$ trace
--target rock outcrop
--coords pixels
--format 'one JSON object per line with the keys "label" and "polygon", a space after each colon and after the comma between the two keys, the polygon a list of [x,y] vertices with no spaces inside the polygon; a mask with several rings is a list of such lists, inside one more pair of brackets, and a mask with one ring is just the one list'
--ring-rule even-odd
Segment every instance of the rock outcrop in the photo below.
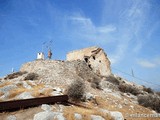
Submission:
{"label": "rock outcrop", "polygon": [[30,62],[23,64],[20,70],[21,72],[26,71],[29,73],[35,73],[39,75],[39,82],[44,83],[52,84],[57,85],[61,85],[61,86],[65,85],[69,85],[72,82],[77,79],[81,79],[85,80],[92,79],[95,77],[98,77],[88,66],[85,62],[80,60],[68,61],[64,61],[46,60],[35,60],[37,61]]}

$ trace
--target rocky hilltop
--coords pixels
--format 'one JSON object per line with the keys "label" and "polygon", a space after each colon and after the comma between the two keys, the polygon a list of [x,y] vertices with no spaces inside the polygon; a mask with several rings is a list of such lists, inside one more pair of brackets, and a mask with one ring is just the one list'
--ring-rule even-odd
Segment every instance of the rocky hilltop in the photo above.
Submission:
{"label": "rocky hilltop", "polygon": [[90,69],[86,63],[86,62],[78,60],[70,61],[65,61],[47,60],[35,60],[37,61],[30,62],[23,64],[20,70],[21,72],[25,72],[25,71],[29,73],[36,73],[39,75],[39,79],[38,81],[39,83],[43,83],[58,86],[66,86],[72,83],[74,80],[79,79],[86,81],[90,79],[94,79],[92,78],[97,77],[99,76],[97,75]]}
{"label": "rocky hilltop", "polygon": [[[151,120],[159,119],[159,117],[148,117],[142,116],[138,117],[139,114],[158,115],[160,103],[160,97],[150,89],[143,86],[132,83],[118,76],[111,73],[110,64],[109,60],[103,50],[102,48],[92,47],[92,48],[80,50],[81,54],[81,57],[73,58],[73,55],[76,51],[69,53],[70,54],[66,61],[54,60],[37,60],[23,64],[19,72],[12,73],[6,76],[0,80],[0,101],[4,101],[25,99],[50,96],[54,96],[68,94],[67,91],[70,86],[75,82],[81,81],[85,87],[83,95],[81,99],[77,102],[74,101],[74,104],[66,105],[58,103],[53,105],[42,104],[43,105],[18,111],[5,113],[0,113],[0,119],[3,120],[125,120],[123,119],[131,120],[135,119],[142,120]],[[100,64],[106,65],[107,68],[99,67]],[[75,92],[79,89],[75,87]]]}

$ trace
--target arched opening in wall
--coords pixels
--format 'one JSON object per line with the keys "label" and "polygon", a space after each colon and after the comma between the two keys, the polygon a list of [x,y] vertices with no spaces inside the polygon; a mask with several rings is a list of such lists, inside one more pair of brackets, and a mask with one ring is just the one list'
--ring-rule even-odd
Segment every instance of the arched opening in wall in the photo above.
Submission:
{"label": "arched opening in wall", "polygon": [[99,63],[101,63],[101,60],[99,60]]}
{"label": "arched opening in wall", "polygon": [[94,55],[93,57],[94,61],[96,59]]}

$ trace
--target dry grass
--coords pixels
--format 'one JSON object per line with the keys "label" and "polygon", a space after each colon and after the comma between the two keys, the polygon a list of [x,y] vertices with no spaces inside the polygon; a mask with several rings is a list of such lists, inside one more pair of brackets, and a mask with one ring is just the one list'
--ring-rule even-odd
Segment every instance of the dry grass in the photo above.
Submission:
{"label": "dry grass", "polygon": [[[26,90],[20,82],[18,85],[17,83],[17,89],[14,89],[9,92],[9,94],[8,99],[12,99],[13,98],[17,95],[25,91],[26,91]],[[0,87],[4,87],[5,86],[10,85],[13,83],[8,81],[0,85]],[[4,95],[5,94],[0,92],[0,96]]]}
{"label": "dry grass", "polygon": [[51,92],[53,92],[53,90],[49,88],[47,88],[42,92],[39,91],[44,88],[45,88],[44,84],[38,84],[37,86],[33,86],[31,90],[27,90],[30,92],[32,92],[32,96],[37,97],[42,97],[43,96],[44,97],[51,96]]}
{"label": "dry grass", "polygon": [[4,95],[4,93],[2,92],[0,92],[0,96]]}
{"label": "dry grass", "polygon": [[[31,94],[35,97],[46,96],[50,96],[50,94],[52,91],[52,89],[47,89],[42,93],[39,92],[39,90],[43,89],[45,87],[44,84],[40,84],[34,85],[30,82],[29,81],[25,81],[28,82],[26,83],[32,86],[32,88],[31,89],[27,89],[23,87],[23,83],[19,83],[15,85],[17,85],[17,88],[13,89],[14,90],[9,91],[9,94],[8,99],[11,100],[16,96],[24,92],[31,92]],[[0,83],[0,87],[3,87],[14,83],[10,82],[6,81],[8,82],[5,82],[1,84]],[[0,93],[0,96],[4,95],[1,91]]]}
{"label": "dry grass", "polygon": [[82,115],[83,120],[91,120],[91,117],[88,115]]}
{"label": "dry grass", "polygon": [[104,106],[108,106],[108,105],[104,99],[100,97],[97,97],[96,95],[94,103],[103,108]]}
{"label": "dry grass", "polygon": [[46,96],[51,96],[51,92],[53,92],[53,90],[51,89],[44,89],[46,90],[41,93]]}
{"label": "dry grass", "polygon": [[[27,89],[22,86],[24,85],[20,83],[18,84],[17,85],[17,89],[15,89],[11,91],[10,92],[9,99],[11,99],[20,94],[24,92],[31,92],[34,97],[38,97],[41,96],[41,92],[40,94],[39,90],[45,87],[44,86],[43,84],[39,84],[36,86],[32,87],[32,89]],[[47,91],[46,94],[48,93],[49,95],[49,91]]]}
{"label": "dry grass", "polygon": [[37,84],[35,87],[34,85],[30,91],[34,91],[35,89],[35,91],[38,90],[43,89],[45,86],[42,84]]}
{"label": "dry grass", "polygon": [[32,87],[32,89],[28,91],[32,92],[32,96],[37,97],[44,96],[44,94],[40,93],[39,90],[43,89],[45,86],[43,84],[39,84],[37,85]]}
{"label": "dry grass", "polygon": [[22,87],[23,87],[23,83],[17,83],[16,85],[18,89]]}
{"label": "dry grass", "polygon": [[31,87],[33,88],[28,91],[33,93],[31,94],[35,97],[38,97],[42,94],[38,91],[44,88],[44,85],[42,84],[38,84],[38,85]]}
{"label": "dry grass", "polygon": [[5,82],[1,84],[0,83],[0,88],[11,84],[12,83],[8,81],[6,82]]}
{"label": "dry grass", "polygon": [[72,113],[67,111],[68,110],[64,110],[64,114],[63,114],[66,119],[69,120],[75,120],[73,112]]}
{"label": "dry grass", "polygon": [[38,91],[40,90],[34,90],[31,94],[32,96],[37,97],[41,96],[42,94]]}
{"label": "dry grass", "polygon": [[[124,105],[124,100],[122,99],[118,99],[113,96],[107,96],[109,97],[106,97],[110,99],[108,101],[106,98],[98,97],[95,98],[95,102],[93,104],[92,102],[92,107],[96,102],[98,107],[99,108],[101,108],[106,109],[110,111],[118,111],[122,113],[125,119],[129,120],[133,120],[133,118],[132,117],[128,118],[129,117],[125,118],[126,113],[131,114],[139,113],[144,114],[144,113],[147,114],[152,114],[151,110],[142,106],[131,103],[130,102],[126,105]],[[118,105],[115,105],[114,100],[118,100],[117,103],[122,105],[123,107],[122,109],[115,107]],[[136,120],[155,120],[155,118],[136,118]],[[132,108],[129,106],[134,106],[134,109],[130,109]],[[124,99],[128,99],[130,98],[126,98]]]}
{"label": "dry grass", "polygon": [[77,113],[82,115],[82,119],[85,120],[91,120],[90,114],[91,115],[96,115],[101,116],[105,119],[108,120],[112,120],[112,116],[111,118],[110,114],[108,114],[104,113],[99,110],[95,108],[88,109],[86,108],[79,107],[73,106],[75,107],[66,107],[64,110],[64,115],[66,119],[71,120],[75,120],[74,115],[74,113]]}
{"label": "dry grass", "polygon": [[27,90],[23,87],[19,87],[18,89],[13,89],[15,90],[10,91],[9,98],[8,96],[9,99],[13,98],[21,93],[25,92]]}
{"label": "dry grass", "polygon": [[37,85],[33,85],[31,81],[30,83],[27,79],[26,83],[32,87],[33,87]]}

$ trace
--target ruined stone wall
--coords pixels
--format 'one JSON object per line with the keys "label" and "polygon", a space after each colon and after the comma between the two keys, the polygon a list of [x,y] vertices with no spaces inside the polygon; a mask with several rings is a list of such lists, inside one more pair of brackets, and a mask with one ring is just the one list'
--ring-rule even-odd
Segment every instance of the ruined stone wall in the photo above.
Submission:
{"label": "ruined stone wall", "polygon": [[76,50],[72,51],[67,54],[67,60],[71,61],[72,60],[78,60],[76,59],[85,60],[83,58],[86,54],[86,56],[90,56],[93,54],[90,52],[96,49],[98,49],[98,47],[88,47],[90,48],[79,49],[81,50]]}
{"label": "ruined stone wall", "polygon": [[70,61],[75,60],[79,60],[77,59],[85,61],[88,65],[94,72],[103,76],[107,76],[111,74],[110,63],[109,59],[108,59],[106,54],[103,49],[102,49],[98,47],[88,47],[90,48],[85,48],[83,49],[70,52],[67,55],[67,60]]}

